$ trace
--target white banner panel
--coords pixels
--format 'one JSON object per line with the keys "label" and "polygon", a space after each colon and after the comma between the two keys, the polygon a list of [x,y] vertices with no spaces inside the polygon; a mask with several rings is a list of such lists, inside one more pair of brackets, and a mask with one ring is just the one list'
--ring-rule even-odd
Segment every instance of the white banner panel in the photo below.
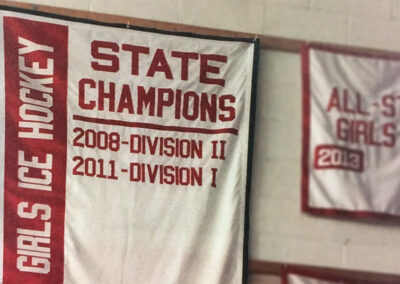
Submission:
{"label": "white banner panel", "polygon": [[399,143],[400,97],[400,57],[375,57],[361,53],[353,53],[317,45],[305,47],[302,54],[303,66],[303,170],[302,193],[303,210],[312,213],[330,215],[338,214],[346,216],[364,217],[368,216],[381,217],[396,216],[400,215],[400,180],[397,175],[400,170],[400,156],[398,152]]}
{"label": "white banner panel", "polygon": [[124,25],[106,24],[39,13],[33,14],[4,7],[0,14],[0,46],[4,52],[0,59],[0,170],[4,185],[0,192],[3,244],[0,251],[2,283],[242,283],[247,260],[248,204],[250,181],[251,146],[254,116],[255,76],[258,41],[251,39],[220,38],[137,28],[126,29]]}

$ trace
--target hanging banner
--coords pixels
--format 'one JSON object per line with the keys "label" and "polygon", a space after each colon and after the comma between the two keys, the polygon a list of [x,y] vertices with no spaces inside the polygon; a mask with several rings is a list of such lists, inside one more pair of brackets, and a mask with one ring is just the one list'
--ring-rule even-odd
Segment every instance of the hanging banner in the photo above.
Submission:
{"label": "hanging banner", "polygon": [[[306,271],[299,269],[295,269],[292,271],[288,268],[282,276],[282,284],[354,284],[359,282],[353,281],[347,281],[340,277],[330,276],[323,276],[318,273]],[[372,284],[371,282],[367,284]],[[365,284],[367,283],[362,282]]]}
{"label": "hanging banner", "polygon": [[325,279],[321,279],[313,277],[306,276],[292,273],[289,274],[285,276],[287,277],[282,281],[282,284],[349,284],[353,282],[346,282],[338,280],[339,281],[330,281]]}
{"label": "hanging banner", "polygon": [[258,40],[249,39],[212,37],[114,25],[2,7],[0,13],[0,106],[0,185],[0,218],[0,283],[241,283],[247,260],[248,207],[252,140]]}
{"label": "hanging banner", "polygon": [[387,217],[400,216],[400,180],[397,175],[400,170],[400,156],[398,151],[400,135],[400,57],[376,57],[361,53],[352,53],[342,50],[317,45],[305,46],[302,53],[303,68],[303,122],[302,207],[305,212],[328,215],[338,215],[358,217]]}
{"label": "hanging banner", "polygon": [[309,268],[305,268],[297,266],[290,266],[285,268],[282,272],[281,279],[281,284],[393,284],[398,283],[398,278],[391,275],[378,274],[372,275],[361,275],[354,272],[354,276],[349,276],[350,272],[346,273],[346,275],[342,272],[335,275],[333,272],[324,272],[312,270]]}

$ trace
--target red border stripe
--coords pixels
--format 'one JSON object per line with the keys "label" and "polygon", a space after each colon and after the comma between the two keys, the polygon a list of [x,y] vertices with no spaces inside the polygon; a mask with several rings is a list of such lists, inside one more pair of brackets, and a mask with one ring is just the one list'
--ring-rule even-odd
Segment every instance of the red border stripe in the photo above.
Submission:
{"label": "red border stripe", "polygon": [[302,126],[303,130],[302,135],[302,164],[301,187],[302,194],[301,198],[302,212],[308,212],[309,208],[308,200],[309,198],[309,194],[308,190],[309,184],[309,156],[310,126],[310,77],[309,54],[309,48],[307,45],[303,45],[301,51],[302,61],[302,112],[303,113],[302,120]]}
{"label": "red border stripe", "polygon": [[[25,283],[33,284],[44,283],[63,283],[64,261],[65,182],[66,180],[67,100],[68,48],[68,28],[64,26],[12,17],[3,17],[4,22],[5,88],[6,111],[5,126],[5,138],[4,229],[4,261],[3,272],[4,284]],[[32,98],[44,102],[43,94],[35,84],[25,86],[24,91],[30,99],[25,104],[20,94],[23,86],[20,82],[29,82],[20,78],[22,74],[32,79],[45,78],[53,80],[44,87],[52,89],[46,91],[53,99],[49,108],[54,117],[45,123],[52,124],[51,137],[43,138],[43,136],[20,137],[19,132],[29,132],[29,128],[21,128],[19,124],[23,118],[30,119],[31,123],[35,118],[28,115],[29,110],[21,117],[23,107],[32,110],[33,105]],[[35,182],[51,176],[47,190],[39,190],[37,185],[29,187],[19,185],[22,177],[36,178]],[[28,41],[49,47],[46,51],[32,49],[19,53]],[[49,74],[39,76],[33,68],[29,71],[35,62],[39,63],[40,69],[47,69]],[[21,151],[26,160],[32,160],[37,156],[38,162],[26,165],[20,165],[19,159]],[[51,155],[52,163],[45,169],[38,168],[37,164],[49,162]],[[49,59],[53,59],[53,69],[49,68]],[[25,44],[19,43],[19,38],[26,39]],[[22,64],[29,69],[21,71]],[[35,231],[43,235],[35,235]],[[36,101],[36,105],[41,105]],[[45,228],[50,228],[50,232]]]}

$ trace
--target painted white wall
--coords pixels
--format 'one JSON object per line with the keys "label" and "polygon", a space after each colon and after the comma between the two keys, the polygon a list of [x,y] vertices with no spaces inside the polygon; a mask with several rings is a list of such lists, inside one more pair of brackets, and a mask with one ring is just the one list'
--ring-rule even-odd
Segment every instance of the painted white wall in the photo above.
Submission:
{"label": "painted white wall", "polygon": [[[386,222],[360,222],[314,217],[300,213],[301,98],[300,61],[300,54],[262,50],[261,55],[257,111],[251,222],[251,258],[255,259],[377,272],[400,274],[400,225]],[[167,0],[22,0],[26,2],[164,21],[286,37],[314,41],[345,44],[375,48],[400,51],[400,0]]]}

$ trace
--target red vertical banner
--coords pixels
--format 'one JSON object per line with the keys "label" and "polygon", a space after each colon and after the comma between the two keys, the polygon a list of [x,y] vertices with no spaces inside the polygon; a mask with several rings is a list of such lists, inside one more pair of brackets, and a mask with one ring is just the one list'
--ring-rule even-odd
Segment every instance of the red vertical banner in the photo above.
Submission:
{"label": "red vertical banner", "polygon": [[4,16],[5,95],[6,99],[5,144],[4,225],[4,283],[63,283],[64,249],[65,186],[66,172],[66,138],[67,116],[68,28],[64,26]]}

